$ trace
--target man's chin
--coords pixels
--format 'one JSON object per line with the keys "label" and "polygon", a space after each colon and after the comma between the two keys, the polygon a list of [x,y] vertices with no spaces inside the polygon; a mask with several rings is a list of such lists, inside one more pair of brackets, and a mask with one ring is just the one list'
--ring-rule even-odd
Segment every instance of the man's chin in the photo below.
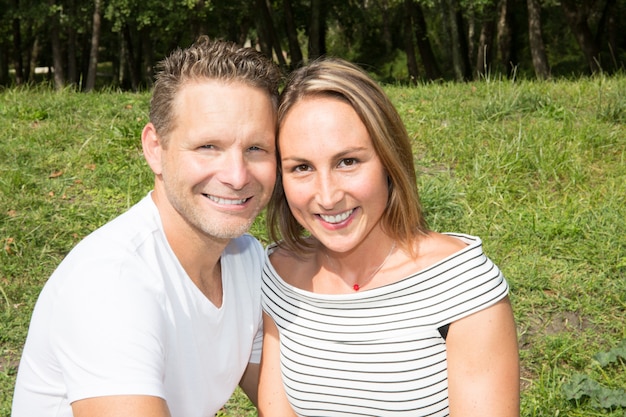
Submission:
{"label": "man's chin", "polygon": [[233,239],[239,237],[248,232],[253,223],[253,219],[252,221],[240,222],[223,222],[220,224],[213,224],[212,227],[207,227],[203,228],[203,232],[211,237],[218,239]]}

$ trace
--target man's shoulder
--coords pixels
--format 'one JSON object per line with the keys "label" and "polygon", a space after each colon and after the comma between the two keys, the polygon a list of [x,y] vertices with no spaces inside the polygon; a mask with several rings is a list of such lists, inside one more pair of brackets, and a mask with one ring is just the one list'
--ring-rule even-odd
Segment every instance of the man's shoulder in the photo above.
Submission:
{"label": "man's shoulder", "polygon": [[99,270],[111,272],[113,270],[145,263],[145,257],[156,251],[152,248],[165,245],[158,243],[164,240],[163,234],[157,218],[151,213],[150,202],[144,198],[127,211],[95,230],[78,243],[67,255],[56,270],[63,274],[85,274],[88,270],[92,274],[97,274]]}
{"label": "man's shoulder", "polygon": [[161,232],[161,228],[158,218],[158,214],[149,197],[145,197],[127,210],[98,228],[83,239],[75,248],[104,247],[115,252],[117,249],[122,250],[134,247],[140,245],[143,241],[157,232]]}

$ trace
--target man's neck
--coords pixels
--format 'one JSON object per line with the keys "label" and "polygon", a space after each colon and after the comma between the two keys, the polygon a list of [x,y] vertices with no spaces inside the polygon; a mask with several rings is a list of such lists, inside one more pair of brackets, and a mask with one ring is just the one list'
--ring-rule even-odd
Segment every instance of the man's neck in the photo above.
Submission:
{"label": "man's neck", "polygon": [[196,286],[216,307],[220,307],[222,302],[222,283],[220,259],[224,250],[231,239],[221,239],[206,235],[192,226],[179,216],[173,213],[163,213],[164,210],[174,210],[171,206],[164,204],[159,204],[158,197],[153,194],[153,199],[159,211],[166,238],[174,254],[191,280]]}

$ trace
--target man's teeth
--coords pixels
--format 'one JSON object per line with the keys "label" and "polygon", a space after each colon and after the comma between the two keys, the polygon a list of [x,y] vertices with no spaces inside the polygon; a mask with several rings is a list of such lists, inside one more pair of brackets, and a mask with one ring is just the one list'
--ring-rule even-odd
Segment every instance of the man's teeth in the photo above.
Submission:
{"label": "man's teeth", "polygon": [[247,198],[239,199],[226,199],[208,195],[207,197],[211,200],[219,204],[228,205],[239,205],[245,203],[247,200]]}
{"label": "man's teeth", "polygon": [[325,222],[330,223],[339,223],[345,220],[351,215],[354,210],[350,210],[348,211],[340,214],[334,215],[326,215],[320,214],[320,216]]}

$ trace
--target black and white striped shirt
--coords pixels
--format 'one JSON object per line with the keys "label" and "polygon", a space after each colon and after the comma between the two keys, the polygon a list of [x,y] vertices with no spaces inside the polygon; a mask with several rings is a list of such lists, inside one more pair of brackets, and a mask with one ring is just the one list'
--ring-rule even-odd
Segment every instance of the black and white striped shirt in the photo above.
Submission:
{"label": "black and white striped shirt", "polygon": [[392,284],[370,290],[340,295],[317,294],[296,288],[284,282],[278,275],[267,258],[276,246],[267,248],[263,280],[263,309],[274,319],[280,334],[280,356],[282,377],[288,399],[299,416],[448,416],[446,349],[438,328],[494,304],[508,293],[508,285],[498,267],[483,254],[481,239],[469,235],[453,234],[469,245],[462,250],[429,267]]}

